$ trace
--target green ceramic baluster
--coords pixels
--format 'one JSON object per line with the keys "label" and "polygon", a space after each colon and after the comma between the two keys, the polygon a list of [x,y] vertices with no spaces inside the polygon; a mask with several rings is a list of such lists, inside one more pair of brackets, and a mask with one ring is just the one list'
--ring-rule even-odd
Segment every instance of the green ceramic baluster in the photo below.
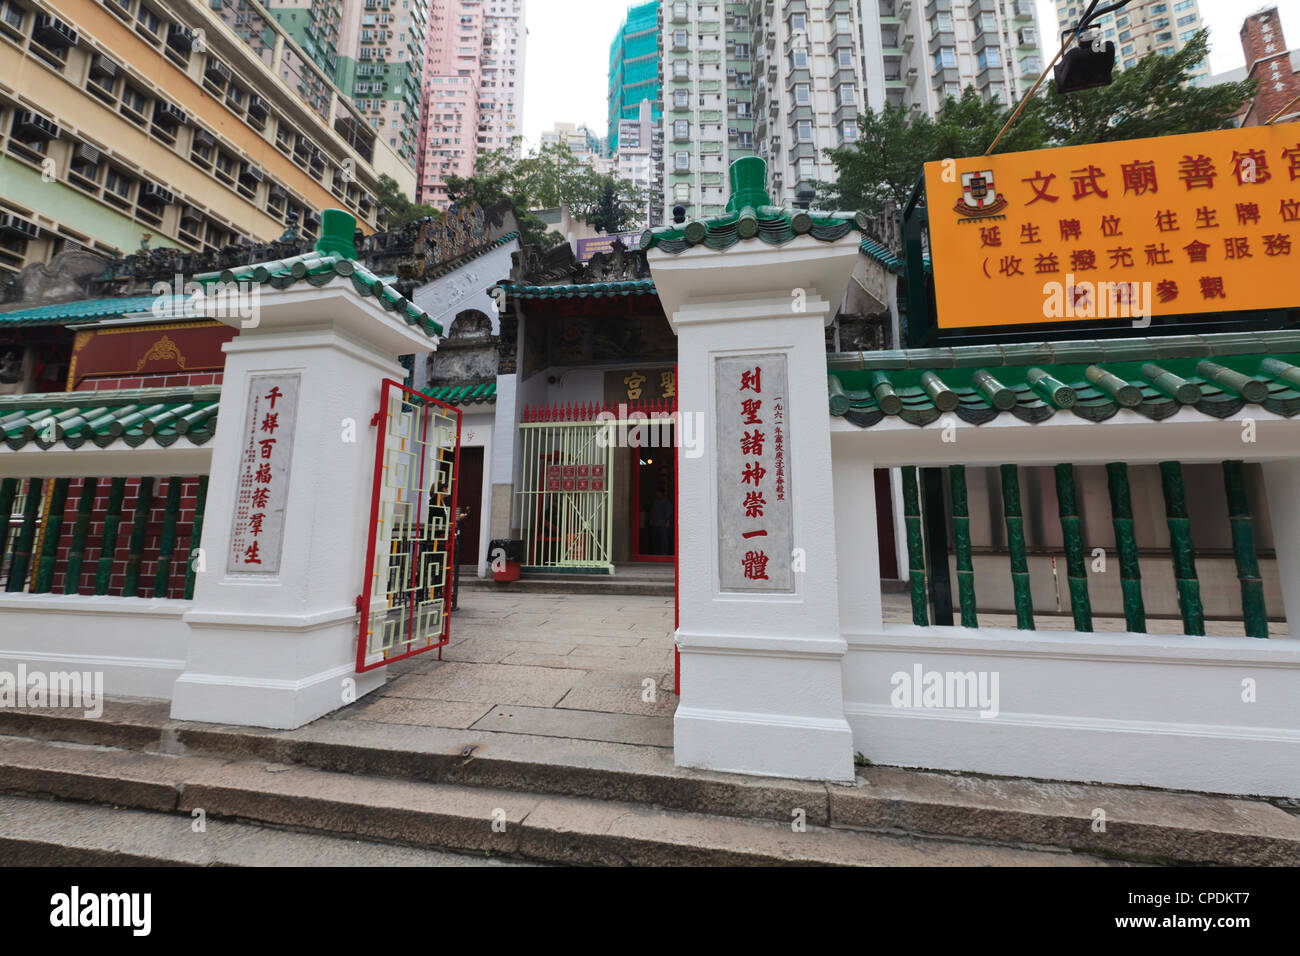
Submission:
{"label": "green ceramic baluster", "polygon": [[917,486],[917,470],[915,466],[901,467],[904,502],[904,513],[908,550],[910,590],[914,625],[928,626],[928,602],[926,593],[924,543],[921,522],[919,496]]}
{"label": "green ceramic baluster", "polygon": [[1067,568],[1067,576],[1071,607],[1076,631],[1091,632],[1093,628],[1085,555],[1080,516],[1078,512],[1074,467],[1068,463],[1055,465],[1056,486]]}
{"label": "green ceramic baluster", "polygon": [[193,552],[201,545],[207,491],[209,478],[205,475],[200,476],[193,523],[188,545],[190,553],[187,563],[187,571],[185,582],[184,599],[189,600],[193,598],[196,577],[195,564],[196,558]]}
{"label": "green ceramic baluster", "polygon": [[1167,518],[1171,539],[1171,550],[1181,613],[1186,634],[1205,635],[1204,613],[1195,565],[1195,550],[1191,535],[1181,463],[1173,461],[1159,463],[1165,500]]}
{"label": "green ceramic baluster", "polygon": [[109,497],[96,573],[95,595],[106,595],[109,591],[120,525],[126,478],[114,478],[111,483]]}
{"label": "green ceramic baluster", "polygon": [[36,575],[33,587],[33,593],[47,593],[51,590],[66,506],[68,491],[71,479],[66,477],[55,479],[43,527],[41,550],[37,563]]}
{"label": "green ceramic baluster", "polygon": [[1107,464],[1108,484],[1115,535],[1121,570],[1121,582],[1126,623],[1130,632],[1145,633],[1146,623],[1144,603],[1142,595],[1140,566],[1135,538],[1130,491],[1126,464],[1121,462]]}
{"label": "green ceramic baluster", "polygon": [[1004,506],[1005,521],[1008,534],[1013,589],[1018,628],[1031,630],[1035,629],[1027,556],[1018,469],[1016,465],[1002,465],[1000,469]]}
{"label": "green ceramic baluster", "polygon": [[1265,638],[1269,637],[1267,614],[1257,555],[1253,519],[1245,484],[1243,463],[1239,461],[1224,461],[1223,467],[1234,551],[1241,591],[1244,623],[1247,636]]}
{"label": "green ceramic baluster", "polygon": [[76,521],[73,532],[64,582],[63,594],[79,594],[85,550],[99,481],[95,478],[85,478],[83,482]]}
{"label": "green ceramic baluster", "polygon": [[949,468],[958,590],[960,602],[962,626],[974,628],[978,626],[972,555],[965,466],[952,464]]}
{"label": "green ceramic baluster", "polygon": [[166,598],[173,557],[176,543],[176,532],[181,500],[182,479],[174,476],[168,479],[168,490],[164,513],[164,522],[159,547],[159,557],[155,577],[153,592],[154,598]]}
{"label": "green ceramic baluster", "polygon": [[43,485],[42,479],[34,478],[29,480],[22,521],[15,543],[6,588],[6,592],[21,592],[24,588],[30,564]]}
{"label": "green ceramic baluster", "polygon": [[144,548],[146,542],[148,521],[152,506],[154,483],[154,477],[145,477],[140,480],[131,536],[129,544],[123,591],[124,597],[137,597],[139,592],[139,579]]}

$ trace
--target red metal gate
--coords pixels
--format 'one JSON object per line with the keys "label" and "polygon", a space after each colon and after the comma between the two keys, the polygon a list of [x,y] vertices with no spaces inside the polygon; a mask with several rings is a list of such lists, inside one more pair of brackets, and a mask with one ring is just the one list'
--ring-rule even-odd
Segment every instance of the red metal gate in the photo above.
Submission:
{"label": "red metal gate", "polygon": [[356,669],[358,673],[446,645],[450,638],[457,481],[461,419],[460,410],[417,393],[392,380],[384,380],[381,407],[371,423],[378,428],[363,594],[357,598],[360,620]]}

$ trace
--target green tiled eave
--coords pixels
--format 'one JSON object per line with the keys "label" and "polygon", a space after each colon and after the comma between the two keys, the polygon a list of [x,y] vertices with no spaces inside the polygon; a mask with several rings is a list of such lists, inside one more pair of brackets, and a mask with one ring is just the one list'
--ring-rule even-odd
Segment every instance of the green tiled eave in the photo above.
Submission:
{"label": "green tiled eave", "polygon": [[762,206],[687,223],[645,230],[640,240],[640,248],[647,251],[656,248],[670,254],[677,254],[700,244],[713,250],[724,250],[745,239],[757,239],[772,245],[782,245],[802,235],[809,235],[821,241],[835,242],[852,232],[864,232],[869,222],[863,213],[826,213]]}
{"label": "green tiled eave", "polygon": [[216,430],[220,386],[198,388],[168,388],[40,393],[0,397],[0,452],[21,449],[30,444],[43,450],[59,445],[74,449],[86,444],[104,448],[119,442],[134,448],[151,439],[164,447],[183,441],[193,445],[204,445]]}
{"label": "green tiled eave", "polygon": [[152,313],[157,304],[159,314],[164,317],[185,318],[195,317],[185,307],[186,297],[173,295],[158,296],[139,296],[92,299],[11,311],[0,313],[0,328],[23,326],[29,327],[74,324],[138,313]]}
{"label": "green tiled eave", "polygon": [[588,298],[609,296],[643,294],[656,294],[654,281],[648,279],[582,284],[554,285],[526,285],[510,282],[503,282],[498,285],[508,296],[521,299],[537,299]]}
{"label": "green tiled eave", "polygon": [[282,260],[251,264],[193,276],[194,281],[206,286],[214,283],[251,282],[282,290],[302,280],[318,288],[340,277],[350,280],[355,290],[362,296],[375,296],[382,308],[399,313],[407,324],[417,327],[431,338],[442,336],[444,329],[428,313],[403,296],[355,259],[341,255],[314,251]]}
{"label": "green tiled eave", "polygon": [[1039,422],[1065,411],[1099,423],[1126,407],[1156,421],[1170,417],[1186,406],[1211,417],[1226,419],[1250,403],[1287,418],[1300,415],[1300,329],[1262,332],[976,346],[832,354],[827,359],[830,414],[867,428],[890,416],[923,427],[950,413],[971,424],[984,424],[1007,412],[1027,422]]}
{"label": "green tiled eave", "polygon": [[497,387],[495,382],[481,384],[441,386],[422,390],[421,394],[448,405],[459,406],[482,404],[495,402]]}

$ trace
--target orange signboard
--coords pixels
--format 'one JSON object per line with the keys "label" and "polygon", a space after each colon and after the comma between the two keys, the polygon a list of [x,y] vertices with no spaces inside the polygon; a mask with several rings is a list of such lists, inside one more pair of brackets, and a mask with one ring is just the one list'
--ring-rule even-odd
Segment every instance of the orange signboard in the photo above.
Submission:
{"label": "orange signboard", "polygon": [[1300,123],[1256,127],[933,162],[924,169],[939,328],[1038,323],[1096,318],[1132,318],[1139,327],[1152,316],[1300,306]]}

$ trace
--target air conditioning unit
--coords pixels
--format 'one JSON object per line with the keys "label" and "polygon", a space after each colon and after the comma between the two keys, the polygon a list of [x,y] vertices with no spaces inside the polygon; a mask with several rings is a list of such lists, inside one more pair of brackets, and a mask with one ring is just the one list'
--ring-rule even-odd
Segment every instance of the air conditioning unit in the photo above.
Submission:
{"label": "air conditioning unit", "polygon": [[14,133],[38,139],[57,139],[60,134],[59,126],[52,120],[33,111],[22,111],[15,116]]}
{"label": "air conditioning unit", "polygon": [[1033,46],[1037,44],[1036,30],[1032,27],[1023,27],[1018,31],[1019,43],[1022,46]]}
{"label": "air conditioning unit", "polygon": [[247,110],[249,114],[257,117],[264,118],[269,114],[269,107],[265,99],[259,95],[255,94],[250,94],[248,102]]}
{"label": "air conditioning unit", "polygon": [[118,71],[118,66],[114,61],[102,54],[96,54],[93,58],[90,65],[90,71],[91,75],[106,77],[111,79],[115,77]]}
{"label": "air conditioning unit", "polygon": [[233,79],[233,74],[231,68],[219,60],[209,57],[205,66],[205,74],[208,78],[223,84],[229,83]]}
{"label": "air conditioning unit", "polygon": [[74,154],[76,158],[89,165],[93,166],[97,166],[101,157],[101,153],[96,148],[84,143],[77,146]]}
{"label": "air conditioning unit", "polygon": [[186,112],[174,104],[163,100],[157,100],[155,106],[154,119],[159,125],[172,128],[186,124],[188,117]]}
{"label": "air conditioning unit", "polygon": [[171,191],[156,183],[150,182],[145,182],[142,187],[140,197],[141,204],[163,206],[172,204],[175,200],[175,196]]}
{"label": "air conditioning unit", "polygon": [[201,128],[196,127],[194,131],[194,144],[198,146],[203,146],[210,147],[215,146],[216,141],[214,136],[206,130]]}
{"label": "air conditioning unit", "polygon": [[319,227],[321,219],[319,213],[313,211],[306,214],[303,219],[304,225],[313,228]]}
{"label": "air conditioning unit", "polygon": [[0,233],[28,239],[37,239],[40,234],[40,229],[35,223],[13,214],[5,213],[0,215]]}
{"label": "air conditioning unit", "polygon": [[240,179],[245,182],[260,183],[264,181],[264,173],[260,168],[250,164],[246,164],[240,174]]}
{"label": "air conditioning unit", "polygon": [[167,45],[173,48],[187,52],[191,52],[196,35],[194,31],[178,23],[169,23],[167,37]]}
{"label": "air conditioning unit", "polygon": [[63,49],[76,45],[78,41],[78,33],[72,26],[57,17],[50,14],[40,14],[36,17],[33,29],[33,37],[39,40],[46,48]]}

